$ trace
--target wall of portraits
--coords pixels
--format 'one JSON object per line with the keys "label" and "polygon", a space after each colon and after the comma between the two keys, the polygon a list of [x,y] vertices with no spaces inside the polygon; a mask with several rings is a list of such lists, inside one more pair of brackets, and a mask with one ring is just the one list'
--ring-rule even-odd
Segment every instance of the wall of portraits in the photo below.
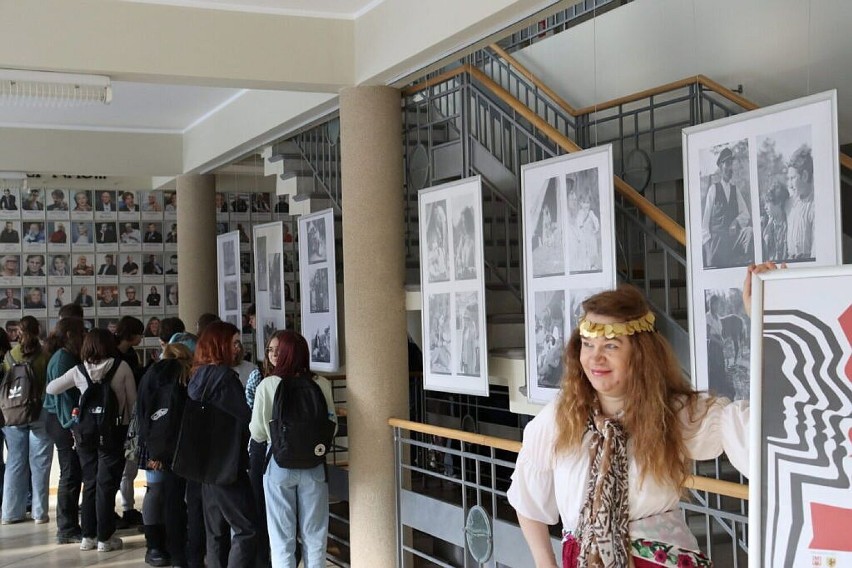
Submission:
{"label": "wall of portraits", "polygon": [[760,543],[750,556],[750,567],[809,566],[844,566],[852,564],[852,544],[849,539],[849,527],[852,520],[852,377],[852,266],[842,267],[781,270],[755,277],[752,310],[754,325],[751,340],[754,348],[750,405],[752,450],[750,479],[759,481],[750,484],[749,526],[751,543]]}
{"label": "wall of portraits", "polygon": [[299,247],[299,270],[301,289],[309,293],[301,303],[301,317],[302,333],[309,343],[311,357],[311,369],[316,371],[333,372],[340,370],[340,353],[336,281],[335,234],[335,223],[333,208],[309,215],[301,216],[298,221]]}
{"label": "wall of portraits", "polygon": [[707,389],[736,400],[749,397],[750,353],[749,338],[751,322],[740,299],[747,265],[771,260],[794,267],[835,265],[841,262],[841,240],[836,93],[831,91],[683,130],[686,194],[693,380],[699,389]]}
{"label": "wall of portraits", "polygon": [[563,372],[562,353],[568,337],[583,315],[582,302],[592,294],[614,287],[616,278],[615,257],[613,184],[611,145],[526,165],[522,169],[522,215],[524,234],[524,270],[527,388],[528,400],[537,403],[545,403],[554,397],[559,389]]}
{"label": "wall of portraits", "polygon": [[487,364],[481,179],[477,177],[418,191],[419,218],[420,266],[423,331],[423,370],[424,389],[487,396],[489,391]]}

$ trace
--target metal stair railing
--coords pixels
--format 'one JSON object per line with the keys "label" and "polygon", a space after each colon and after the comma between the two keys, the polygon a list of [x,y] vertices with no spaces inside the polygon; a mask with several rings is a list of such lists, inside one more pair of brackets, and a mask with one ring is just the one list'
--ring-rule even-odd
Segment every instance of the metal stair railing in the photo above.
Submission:
{"label": "metal stair railing", "polygon": [[339,118],[335,115],[324,122],[297,134],[289,140],[295,143],[303,160],[308,167],[314,180],[319,187],[327,196],[338,214],[342,211],[341,160],[339,138]]}

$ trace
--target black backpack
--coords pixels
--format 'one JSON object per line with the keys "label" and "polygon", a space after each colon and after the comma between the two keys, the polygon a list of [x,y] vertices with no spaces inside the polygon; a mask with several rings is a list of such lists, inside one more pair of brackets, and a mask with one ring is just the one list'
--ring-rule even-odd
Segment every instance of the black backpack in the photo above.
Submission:
{"label": "black backpack", "polygon": [[122,447],[124,442],[124,432],[120,427],[124,418],[119,411],[117,398],[111,386],[111,382],[121,362],[120,358],[115,358],[112,365],[100,382],[93,382],[83,363],[77,365],[78,371],[82,373],[86,380],[88,385],[85,391],[80,396],[76,421],[72,426],[72,433],[77,447],[85,449],[95,449],[114,450]]}
{"label": "black backpack", "polygon": [[272,418],[270,422],[271,442],[271,453],[278,465],[283,468],[298,469],[308,469],[324,463],[326,454],[331,446],[335,430],[335,424],[329,417],[328,405],[321,388],[309,373],[281,380],[276,390],[273,403]]}
{"label": "black backpack", "polygon": [[[149,389],[148,385],[144,383],[146,415],[138,417],[140,431],[144,433],[144,437],[149,459],[160,461],[170,466],[175,452],[185,405],[187,398],[187,388],[180,384],[175,373],[180,373],[181,367],[175,360],[165,360],[152,367],[143,379],[144,382],[155,381],[159,384],[153,389]],[[160,374],[169,375],[160,378]]]}
{"label": "black backpack", "polygon": [[40,385],[34,374],[31,364],[26,360],[20,362],[15,360],[10,352],[6,357],[6,363],[9,368],[5,375],[0,383],[0,411],[2,411],[2,422],[7,426],[27,425],[35,421],[39,418],[43,403],[44,385]]}

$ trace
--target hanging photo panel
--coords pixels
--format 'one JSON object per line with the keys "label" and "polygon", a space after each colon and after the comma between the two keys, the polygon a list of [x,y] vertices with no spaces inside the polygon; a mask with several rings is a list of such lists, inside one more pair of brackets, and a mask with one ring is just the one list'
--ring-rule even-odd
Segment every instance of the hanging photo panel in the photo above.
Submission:
{"label": "hanging photo panel", "polygon": [[522,214],[524,234],[524,266],[527,396],[532,403],[545,404],[558,393],[563,372],[562,353],[568,338],[583,314],[582,302],[594,293],[615,287],[616,281],[612,157],[610,145],[522,166]]}
{"label": "hanging photo panel", "polygon": [[218,286],[218,315],[222,321],[237,321],[241,324],[236,326],[241,328],[242,318],[241,285],[241,272],[239,260],[239,235],[237,231],[217,236],[217,264]]}
{"label": "hanging photo panel", "polygon": [[834,90],[685,129],[683,135],[687,222],[692,376],[697,388],[735,399],[749,398],[750,355],[749,338],[751,323],[741,299],[743,282],[748,264],[770,261],[796,266],[826,266],[840,263],[841,240],[836,94]]}
{"label": "hanging photo panel", "polygon": [[[300,217],[298,221],[299,247],[299,280],[302,293],[301,302],[301,319],[302,331],[309,344],[312,370],[324,372],[337,372],[340,368],[340,348],[337,306],[335,239],[335,225],[333,208]],[[289,266],[292,271],[292,263],[288,260]]]}
{"label": "hanging photo panel", "polygon": [[[282,221],[278,221],[253,226],[256,320],[257,328],[255,352],[259,354],[265,353],[265,347],[268,340],[275,331],[285,329],[286,323],[284,300],[284,273],[282,260],[284,243]],[[238,241],[242,236],[237,232]]]}
{"label": "hanging photo panel", "polygon": [[852,566],[852,541],[849,537],[852,524],[852,295],[852,266],[823,268],[794,268],[757,275],[753,281],[751,349],[751,448],[749,496],[749,542],[753,543],[748,565],[753,568],[777,568],[791,566]]}
{"label": "hanging photo panel", "polygon": [[418,192],[421,291],[422,299],[424,389],[482,396],[488,396],[487,348],[486,335],[481,178],[471,178]]}

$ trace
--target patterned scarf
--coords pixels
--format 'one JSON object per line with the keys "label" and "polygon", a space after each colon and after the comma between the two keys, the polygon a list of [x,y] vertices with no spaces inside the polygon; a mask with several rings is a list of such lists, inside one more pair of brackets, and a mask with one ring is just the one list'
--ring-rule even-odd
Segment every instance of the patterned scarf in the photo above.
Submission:
{"label": "patterned scarf", "polygon": [[595,405],[587,427],[593,436],[590,450],[591,462],[585,500],[576,532],[580,541],[578,564],[579,568],[624,568],[634,565],[629,551],[630,542],[629,537],[628,468],[626,447],[627,437],[622,425],[617,420],[603,417],[599,405]]}

